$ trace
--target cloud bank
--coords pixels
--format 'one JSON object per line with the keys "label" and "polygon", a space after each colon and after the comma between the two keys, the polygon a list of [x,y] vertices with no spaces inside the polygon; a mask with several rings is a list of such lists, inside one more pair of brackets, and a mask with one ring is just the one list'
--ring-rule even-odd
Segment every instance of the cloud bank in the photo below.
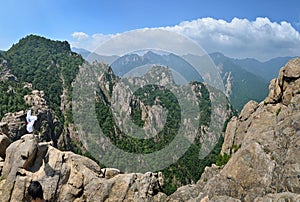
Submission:
{"label": "cloud bank", "polygon": [[[254,21],[250,21],[246,19],[235,18],[230,22],[225,21],[225,20],[209,18],[202,18],[191,21],[185,21],[175,26],[161,27],[161,29],[182,34],[194,40],[208,53],[215,52],[221,52],[230,57],[237,58],[255,58],[263,61],[280,56],[300,56],[300,34],[290,23],[283,21],[279,23],[275,22],[271,22],[268,18],[258,18]],[[114,34],[109,35],[95,34],[90,37],[86,34],[82,32],[76,32],[71,35],[75,40],[70,42],[72,46],[89,50],[94,51],[99,45],[115,36]],[[161,40],[159,36],[157,38],[158,42]]]}
{"label": "cloud bank", "polygon": [[79,41],[81,41],[88,38],[89,37],[88,34],[87,34],[83,32],[74,32],[72,35],[72,37],[78,40]]}

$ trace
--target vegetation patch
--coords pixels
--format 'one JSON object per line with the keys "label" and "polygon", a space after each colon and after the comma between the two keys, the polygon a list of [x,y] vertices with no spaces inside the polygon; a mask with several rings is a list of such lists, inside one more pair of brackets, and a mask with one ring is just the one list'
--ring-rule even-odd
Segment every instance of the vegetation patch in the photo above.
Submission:
{"label": "vegetation patch", "polygon": [[231,155],[226,153],[222,154],[224,155],[220,154],[218,155],[216,159],[216,165],[218,166],[222,166],[226,165],[229,160],[231,157]]}

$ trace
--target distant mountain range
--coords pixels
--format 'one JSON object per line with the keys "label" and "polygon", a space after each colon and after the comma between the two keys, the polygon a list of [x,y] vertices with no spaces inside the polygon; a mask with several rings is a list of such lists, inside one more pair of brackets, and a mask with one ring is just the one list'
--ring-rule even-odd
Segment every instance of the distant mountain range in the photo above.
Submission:
{"label": "distant mountain range", "polygon": [[[253,58],[240,59],[236,59],[224,56],[222,53],[216,53],[218,52],[209,54],[212,58],[215,55],[222,55],[227,58],[225,60],[229,60],[236,65],[245,70],[264,79],[267,83],[268,82],[272,79],[277,77],[278,75],[279,69],[285,65],[290,59],[295,58],[295,56],[277,57],[264,62],[259,61]],[[71,50],[82,55],[84,59],[86,59],[90,62],[92,62],[96,60],[99,62],[106,62],[110,64],[111,64],[116,60],[118,59],[118,56],[103,56],[96,54],[98,53],[93,53],[85,49],[79,48],[75,48],[75,47]]]}
{"label": "distant mountain range", "polygon": [[231,59],[233,63],[234,63],[246,70],[258,76],[262,77],[265,81],[269,82],[272,79],[277,77],[278,75],[279,69],[285,65],[290,59],[291,59],[296,57],[279,57],[271,59],[265,62],[261,62],[255,59],[250,58],[244,59]]}
{"label": "distant mountain range", "polygon": [[91,63],[91,62],[96,61],[101,62],[105,62],[109,64],[110,64],[120,56],[103,56],[93,52],[91,52],[85,49],[79,48],[74,48],[73,46],[72,51],[80,54],[81,54],[84,59]]}
{"label": "distant mountain range", "polygon": [[170,67],[171,71],[173,71],[173,76],[175,80],[179,83],[183,83],[193,81],[191,80],[204,82],[200,74],[196,71],[194,67],[181,57],[174,54],[161,54],[155,53],[151,51],[147,51],[144,55],[132,54],[123,56],[114,61],[111,66],[114,71],[118,76],[122,76],[127,73],[136,68],[142,66],[147,67],[141,72],[145,72],[144,73],[154,65],[158,65]]}
{"label": "distant mountain range", "polygon": [[220,53],[214,53],[210,55],[212,59],[218,68],[224,83],[226,95],[229,97],[232,104],[236,109],[241,110],[244,105],[250,100],[254,100],[258,102],[262,101],[267,95],[268,91],[268,86],[269,82],[268,82],[261,77],[247,71],[243,68],[234,62],[234,59],[227,57]]}
{"label": "distant mountain range", "polygon": [[[184,76],[198,79],[195,70],[182,58],[172,54],[162,55],[152,52],[148,52],[143,55],[129,55],[114,61],[115,64],[137,64],[139,60],[149,65],[153,68],[147,72],[149,80],[142,80],[138,78],[130,79],[122,84],[110,67],[102,63],[94,63],[90,65],[83,65],[84,61],[81,55],[71,52],[69,42],[55,41],[34,35],[30,35],[23,38],[0,56],[0,120],[4,129],[0,133],[6,133],[9,141],[17,140],[27,133],[25,119],[27,110],[31,109],[38,119],[34,126],[34,134],[38,134],[39,141],[53,142],[53,146],[62,150],[71,150],[77,153],[99,161],[102,168],[117,163],[117,168],[126,173],[131,168],[140,166],[145,172],[151,169],[162,172],[164,185],[160,188],[167,194],[173,193],[179,186],[198,181],[204,169],[214,163],[219,155],[223,138],[219,136],[226,120],[233,115],[233,110],[227,99],[218,98],[219,91],[214,89],[208,90],[208,86],[200,82],[191,82],[186,86],[192,91],[184,91],[175,85],[169,68],[153,67],[153,63],[158,63],[165,66],[171,66]],[[114,155],[106,155],[110,146],[106,145],[93,138],[102,139],[98,126],[109,141],[126,154],[120,158]],[[207,157],[199,158],[200,151],[205,148],[204,141],[214,142],[214,148],[208,148],[210,152]],[[128,120],[146,131],[144,138],[139,138],[134,126],[128,125]],[[166,83],[170,84],[172,91],[162,86],[150,84],[152,78],[159,78],[162,85]],[[114,109],[116,105],[114,90],[118,96],[117,103],[122,106],[117,117]],[[140,154],[150,154],[154,152],[154,158],[140,161]],[[164,161],[170,161],[169,165],[157,168],[148,167]],[[95,103],[91,113],[83,116],[92,99]],[[88,87],[96,83],[95,88],[90,92],[96,92],[91,96],[85,96]],[[184,144],[186,145],[186,151],[179,156],[175,151]],[[135,84],[142,87],[132,94],[128,89]],[[162,158],[157,156],[156,152],[163,149]],[[129,163],[129,159],[135,158],[137,163]],[[186,131],[189,139],[185,138],[182,131]],[[122,129],[126,123],[128,131]],[[181,134],[182,138],[177,139],[177,134]],[[96,80],[91,79],[91,74],[95,76]],[[95,122],[91,121],[96,113]],[[191,96],[190,92],[194,92],[196,96]],[[186,104],[184,112],[181,106]],[[199,106],[198,110],[191,105]],[[164,150],[168,147],[173,150]],[[177,98],[174,93],[182,98]],[[105,71],[93,71],[102,69]],[[78,108],[84,110],[78,112]],[[116,161],[116,157],[121,160]],[[100,175],[100,171],[95,174]]]}
{"label": "distant mountain range", "polygon": [[[255,59],[236,59],[227,57],[221,53],[211,53],[210,56],[217,67],[224,83],[226,95],[230,98],[232,104],[236,109],[241,110],[244,105],[250,100],[261,101],[267,96],[269,81],[274,78],[276,78],[279,70],[289,60],[294,57],[280,57],[272,59],[266,62],[261,62]],[[138,67],[150,68],[150,66],[155,64],[169,67],[183,77],[188,81],[196,80],[203,81],[201,76],[185,59],[187,58],[195,60],[202,60],[196,56],[189,55],[181,57],[173,54],[160,54],[150,51],[143,54],[132,53],[121,57],[115,56],[101,56],[95,53],[92,53],[84,49],[79,49],[73,48],[73,50],[81,55],[90,62],[96,60],[99,62],[105,62],[111,65],[113,70],[117,75],[122,76],[125,74]]]}

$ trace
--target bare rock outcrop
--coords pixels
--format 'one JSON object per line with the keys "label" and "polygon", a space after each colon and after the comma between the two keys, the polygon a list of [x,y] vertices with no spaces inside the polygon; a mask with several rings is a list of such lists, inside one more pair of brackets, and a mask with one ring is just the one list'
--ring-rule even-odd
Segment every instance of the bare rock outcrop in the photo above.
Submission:
{"label": "bare rock outcrop", "polygon": [[[220,167],[215,165],[206,168],[200,179],[197,183],[181,187],[169,197],[160,192],[163,182],[160,174],[148,172],[144,174],[138,173],[121,174],[117,169],[110,168],[103,170],[93,161],[85,157],[69,152],[62,152],[46,142],[40,142],[41,138],[33,134],[23,135],[16,141],[7,145],[5,151],[0,159],[0,195],[1,201],[28,201],[27,189],[31,180],[39,180],[44,188],[44,197],[50,201],[169,201],[234,202],[300,201],[300,83],[300,58],[292,60],[280,70],[278,78],[271,81],[269,94],[264,102],[258,103],[252,101],[246,104],[239,117],[233,117],[227,127],[222,152],[232,156],[226,165]],[[9,137],[12,126],[6,123],[0,123],[1,132]],[[13,115],[21,120],[24,113]]]}
{"label": "bare rock outcrop", "polygon": [[[55,114],[48,106],[44,97],[44,91],[33,90],[31,94],[23,96],[26,103],[30,108],[32,110],[32,114],[38,117],[38,118],[34,125],[34,129],[39,136],[40,141],[53,141],[54,146],[57,147],[58,140],[61,135],[63,130],[63,126],[55,115]],[[27,111],[22,110],[22,111],[12,113],[10,112],[5,114],[0,123],[0,132],[4,133],[11,141],[15,141],[19,139],[24,135],[28,133],[26,129],[26,117]]]}
{"label": "bare rock outcrop", "polygon": [[292,98],[295,94],[299,94],[300,76],[300,58],[295,58],[297,59],[290,60],[284,67],[280,69],[279,75],[277,79],[273,79],[270,83],[269,90],[269,94],[265,101],[265,103],[280,103],[280,102],[285,105],[289,105]]}
{"label": "bare rock outcrop", "polygon": [[105,178],[101,169],[95,162],[85,157],[69,152],[63,152],[53,147],[48,143],[40,143],[38,137],[32,134],[21,136],[21,139],[14,142],[6,149],[6,156],[0,182],[0,191],[1,201],[23,201],[30,200],[27,191],[30,181],[37,180],[41,183],[44,189],[44,197],[50,201],[161,201],[168,197],[164,194],[159,192],[161,188],[158,178],[158,174],[149,172],[144,174],[137,173],[121,174],[116,174],[108,179]]}
{"label": "bare rock outcrop", "polygon": [[5,132],[3,130],[3,133],[7,135],[12,141],[14,141],[18,139],[23,135],[27,133],[26,126],[26,121],[25,116],[26,118],[26,112],[22,111],[18,111],[20,112],[11,113],[11,112],[5,114],[2,119],[1,121],[1,125],[2,125]]}
{"label": "bare rock outcrop", "polygon": [[250,120],[249,118],[253,112],[257,109],[258,105],[259,104],[254,101],[249,101],[244,107],[240,114],[238,118],[236,117],[232,117],[231,121],[228,123],[225,134],[224,142],[222,146],[222,152],[220,153],[224,154],[225,153],[230,154],[236,150],[241,145],[245,135],[245,131],[242,130],[247,129],[247,128],[251,122],[251,118]]}
{"label": "bare rock outcrop", "polygon": [[11,144],[11,140],[4,134],[0,132],[0,156],[3,160],[5,157],[7,147]]}
{"label": "bare rock outcrop", "polygon": [[300,201],[300,195],[298,194],[293,193],[289,192],[281,192],[283,193],[269,194],[268,194],[263,197],[259,197],[254,200],[254,202],[263,202],[278,201],[289,201],[296,202]]}
{"label": "bare rock outcrop", "polygon": [[10,70],[7,66],[7,60],[3,60],[0,65],[0,81],[17,81],[17,78],[12,74]]}
{"label": "bare rock outcrop", "polygon": [[269,94],[265,101],[259,104],[252,101],[246,104],[239,117],[233,117],[227,126],[224,143],[222,149],[222,153],[230,154],[231,158],[223,168],[207,168],[196,185],[181,187],[167,199],[171,200],[183,201],[185,197],[190,196],[190,200],[202,201],[207,197],[207,201],[227,201],[263,202],[266,201],[300,201],[300,92],[300,58],[296,58],[288,62],[280,71],[278,78],[271,81]]}

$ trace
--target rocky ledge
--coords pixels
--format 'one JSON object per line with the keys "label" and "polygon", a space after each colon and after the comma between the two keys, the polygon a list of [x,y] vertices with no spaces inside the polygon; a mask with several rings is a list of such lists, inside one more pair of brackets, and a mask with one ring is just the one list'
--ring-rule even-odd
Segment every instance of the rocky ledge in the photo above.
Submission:
{"label": "rocky ledge", "polygon": [[225,135],[225,139],[222,148],[222,154],[227,154],[232,156],[225,166],[221,167],[214,166],[206,168],[200,179],[196,184],[182,187],[168,198],[171,201],[241,201],[250,202],[291,201],[300,202],[300,84],[300,58],[296,58],[288,62],[287,65],[281,68],[278,78],[274,79],[270,82],[269,93],[268,97],[262,102],[258,103],[251,101],[245,105],[239,117],[233,117],[228,124]]}
{"label": "rocky ledge", "polygon": [[63,152],[53,147],[51,143],[39,142],[40,138],[31,134],[24,135],[18,140],[13,142],[4,133],[10,129],[7,125],[2,124],[0,134],[0,195],[1,201],[28,201],[27,188],[31,180],[36,180],[40,181],[45,191],[45,198],[51,201],[180,201],[221,202],[241,202],[300,201],[300,57],[292,60],[280,70],[278,78],[271,81],[269,95],[263,102],[259,103],[252,101],[245,105],[239,117],[233,117],[229,123],[226,130],[222,153],[231,156],[226,165],[207,167],[197,183],[181,187],[169,197],[160,192],[163,181],[161,174],[148,172],[144,174],[136,173],[122,174],[116,169],[102,169],[93,161],[85,157],[77,155],[71,152]]}
{"label": "rocky ledge", "polygon": [[[42,185],[44,189],[44,197],[50,201],[139,201],[159,201],[166,199],[166,195],[159,192],[162,185],[162,180],[160,174],[150,172],[143,174],[138,173],[122,174],[116,169],[102,169],[93,161],[85,157],[69,152],[63,152],[51,146],[51,143],[39,143],[38,137],[32,134],[28,134],[21,137],[21,139],[12,143],[7,147],[5,161],[2,160],[0,164],[1,177],[0,182],[0,191],[1,201],[26,201],[31,199],[27,193],[27,189],[31,180],[38,180]],[[3,146],[1,141],[1,148]]]}

